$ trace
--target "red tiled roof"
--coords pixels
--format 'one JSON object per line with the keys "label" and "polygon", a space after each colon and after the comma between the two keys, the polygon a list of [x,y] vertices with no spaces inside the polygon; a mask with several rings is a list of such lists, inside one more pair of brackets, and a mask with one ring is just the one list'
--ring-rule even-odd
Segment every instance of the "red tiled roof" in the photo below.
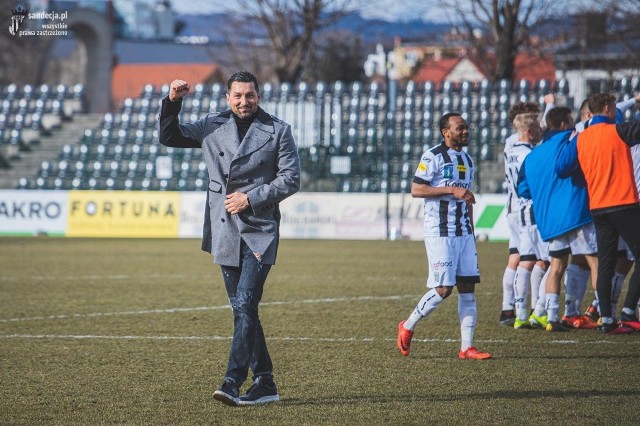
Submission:
{"label": "red tiled roof", "polygon": [[151,84],[157,87],[167,84],[178,78],[193,84],[204,82],[215,73],[219,71],[218,65],[214,64],[190,63],[168,64],[119,64],[114,67],[112,74],[112,94],[114,105],[117,109],[125,98],[129,97],[134,98],[139,96],[143,88],[147,84]]}
{"label": "red tiled roof", "polygon": [[524,53],[520,53],[516,55],[514,66],[514,74],[513,81],[518,81],[524,79],[533,82],[545,79],[551,82],[555,80],[555,73],[556,69],[552,58],[531,55]]}
{"label": "red tiled roof", "polygon": [[[516,55],[514,66],[514,74],[513,81],[524,79],[534,82],[543,79],[551,81],[555,81],[555,66],[552,58],[548,57],[542,57],[525,53],[520,53]],[[431,81],[437,84],[447,79],[455,68],[463,58],[444,58],[439,60],[432,59],[424,61],[421,67],[416,73],[413,78],[414,81],[419,82]],[[475,58],[468,58],[482,73],[482,62]],[[495,63],[495,56],[486,58],[489,62]]]}
{"label": "red tiled roof", "polygon": [[430,59],[423,62],[420,68],[413,77],[414,82],[420,83],[430,81],[437,83],[441,82],[447,78],[447,77],[461,60],[461,58],[443,58],[439,60]]}

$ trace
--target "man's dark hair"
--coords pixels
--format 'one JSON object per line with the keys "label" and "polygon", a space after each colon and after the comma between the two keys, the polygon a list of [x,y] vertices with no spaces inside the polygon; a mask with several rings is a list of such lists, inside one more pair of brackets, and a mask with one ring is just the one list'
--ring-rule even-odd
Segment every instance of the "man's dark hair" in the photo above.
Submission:
{"label": "man's dark hair", "polygon": [[606,93],[598,93],[589,97],[588,103],[589,109],[593,115],[601,114],[604,110],[606,106],[615,104],[616,98],[614,95]]}
{"label": "man's dark hair", "polygon": [[583,101],[581,104],[579,110],[581,114],[585,109],[588,110],[588,104],[589,100],[588,98],[584,100]]}
{"label": "man's dark hair", "polygon": [[512,124],[516,116],[520,114],[531,113],[540,113],[541,109],[540,105],[534,102],[519,102],[511,107],[508,112],[509,119]]}
{"label": "man's dark hair", "polygon": [[449,118],[455,116],[461,116],[461,114],[456,112],[445,113],[440,119],[439,122],[439,128],[442,135],[444,136],[443,131],[445,129],[449,128]]}
{"label": "man's dark hair", "polygon": [[547,112],[545,119],[547,125],[547,129],[552,130],[559,130],[563,122],[567,123],[567,117],[571,115],[572,111],[566,107],[555,107]]}
{"label": "man's dark hair", "polygon": [[247,71],[240,71],[233,74],[229,79],[227,83],[227,89],[230,90],[233,82],[239,82],[246,83],[253,82],[257,93],[260,91],[258,81],[255,75]]}

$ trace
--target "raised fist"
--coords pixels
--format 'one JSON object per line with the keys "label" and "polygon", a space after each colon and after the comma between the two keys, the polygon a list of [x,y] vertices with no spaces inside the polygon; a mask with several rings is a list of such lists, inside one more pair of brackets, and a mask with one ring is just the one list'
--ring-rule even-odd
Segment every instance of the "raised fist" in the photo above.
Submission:
{"label": "raised fist", "polygon": [[169,99],[170,101],[174,101],[182,99],[189,91],[191,87],[186,81],[180,80],[175,80],[170,84]]}

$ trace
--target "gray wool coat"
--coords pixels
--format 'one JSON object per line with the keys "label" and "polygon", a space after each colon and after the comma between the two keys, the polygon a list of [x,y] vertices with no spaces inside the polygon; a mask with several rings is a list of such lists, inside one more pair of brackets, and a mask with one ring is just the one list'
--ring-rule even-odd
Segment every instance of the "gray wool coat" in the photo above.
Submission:
{"label": "gray wool coat", "polygon": [[[160,125],[159,140],[161,144],[169,147],[202,148],[209,177],[203,235],[202,249],[212,254],[215,263],[228,266],[239,266],[241,239],[245,242],[252,251],[261,255],[261,263],[274,265],[279,241],[279,228],[280,220],[279,203],[300,189],[300,162],[290,125],[270,115],[259,107],[254,120],[242,141],[239,140],[237,125],[230,110],[219,113],[209,113],[194,123],[179,124],[179,117],[182,101],[171,102],[167,97],[162,102],[159,120]],[[229,214],[224,207],[226,195],[237,191],[247,193],[251,207],[236,215]]]}

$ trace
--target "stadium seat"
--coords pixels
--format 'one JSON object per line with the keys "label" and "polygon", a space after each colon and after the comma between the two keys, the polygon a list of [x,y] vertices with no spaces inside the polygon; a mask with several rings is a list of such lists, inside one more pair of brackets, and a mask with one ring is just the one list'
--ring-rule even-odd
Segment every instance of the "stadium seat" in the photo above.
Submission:
{"label": "stadium seat", "polygon": [[429,96],[434,96],[435,92],[435,85],[432,81],[428,81],[424,83],[422,87],[422,91],[425,97],[428,95]]}
{"label": "stadium seat", "polygon": [[[557,80],[554,84],[554,91],[555,93],[559,93],[565,96],[569,96],[570,90],[568,82],[566,79],[559,79],[561,80]],[[622,90],[629,90],[628,92],[624,92],[630,94],[632,93],[631,88],[630,82],[629,82],[629,87]]]}
{"label": "stadium seat", "polygon": [[496,85],[496,90],[499,95],[507,95],[510,93],[511,89],[511,81],[506,79],[499,79]]}
{"label": "stadium seat", "polygon": [[550,92],[551,88],[549,83],[548,80],[542,79],[537,82],[537,83],[535,87],[536,92],[538,97],[541,97]]}
{"label": "stadium seat", "polygon": [[465,81],[460,82],[460,95],[463,96],[468,96],[470,97],[475,91],[475,87],[473,83],[469,81],[465,80]]}
{"label": "stadium seat", "polygon": [[32,189],[32,184],[30,179],[26,177],[21,177],[19,179],[15,189],[22,189],[20,190],[27,189]]}
{"label": "stadium seat", "polygon": [[479,84],[478,90],[480,95],[483,96],[490,96],[493,90],[493,86],[490,80],[484,79]]}
{"label": "stadium seat", "polygon": [[482,112],[487,112],[489,113],[491,109],[491,96],[489,95],[480,95],[478,99],[478,109]]}

